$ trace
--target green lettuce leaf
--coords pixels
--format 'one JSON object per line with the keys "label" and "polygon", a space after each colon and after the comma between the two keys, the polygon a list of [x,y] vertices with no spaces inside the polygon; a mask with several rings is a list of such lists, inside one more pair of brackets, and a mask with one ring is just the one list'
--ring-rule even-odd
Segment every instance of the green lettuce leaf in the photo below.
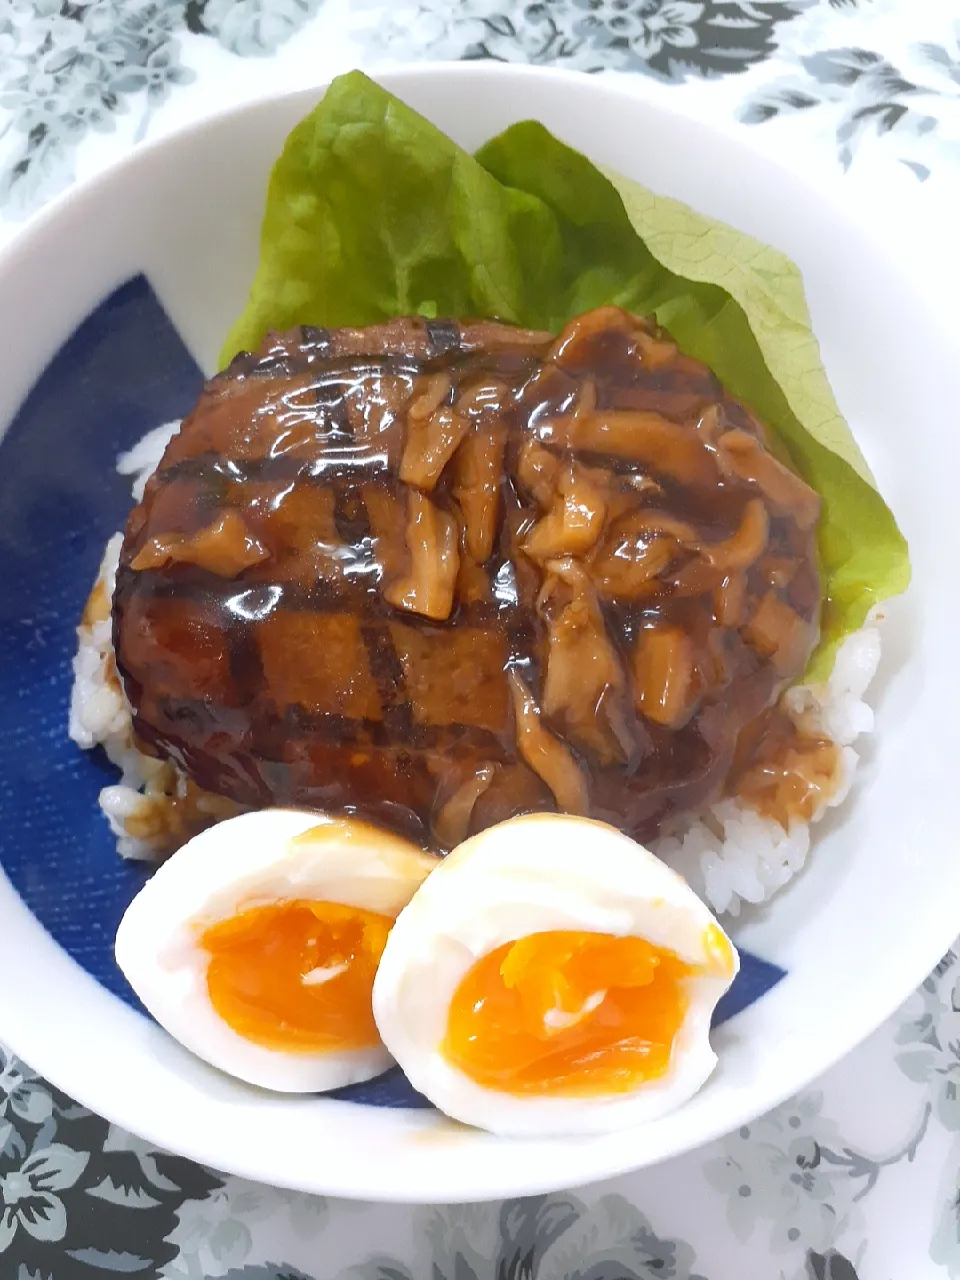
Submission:
{"label": "green lettuce leaf", "polygon": [[532,121],[514,125],[471,156],[415,112],[357,71],[334,81],[319,106],[291,132],[270,179],[261,239],[261,257],[247,306],[226,341],[221,360],[257,345],[268,332],[307,323],[321,326],[364,325],[406,314],[491,317],[555,331],[574,315],[610,302],[642,315],[654,314],[685,351],[708,364],[728,389],[751,405],[770,428],[780,451],[824,500],[818,536],[823,594],[821,640],[805,678],[818,680],[828,675],[838,643],[861,625],[874,604],[907,588],[910,572],[906,545],[835,403],[809,321],[800,274],[788,259],[742,234],[596,166]]}

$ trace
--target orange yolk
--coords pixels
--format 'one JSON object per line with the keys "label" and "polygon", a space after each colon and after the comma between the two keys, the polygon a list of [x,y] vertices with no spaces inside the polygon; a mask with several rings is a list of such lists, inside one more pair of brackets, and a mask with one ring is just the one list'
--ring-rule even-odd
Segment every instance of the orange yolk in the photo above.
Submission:
{"label": "orange yolk", "polygon": [[210,957],[207,973],[207,989],[214,1008],[223,1021],[242,1037],[272,1049],[303,1052],[359,1049],[380,1043],[370,1004],[373,981],[393,920],[383,915],[333,903],[299,900],[251,908],[206,929],[199,942]]}
{"label": "orange yolk", "polygon": [[505,1093],[585,1096],[625,1091],[666,1074],[675,1037],[688,1009],[684,981],[694,970],[673,954],[638,938],[577,931],[541,932],[502,946],[476,961],[458,986],[450,1007],[443,1050],[446,1059],[479,1084]]}

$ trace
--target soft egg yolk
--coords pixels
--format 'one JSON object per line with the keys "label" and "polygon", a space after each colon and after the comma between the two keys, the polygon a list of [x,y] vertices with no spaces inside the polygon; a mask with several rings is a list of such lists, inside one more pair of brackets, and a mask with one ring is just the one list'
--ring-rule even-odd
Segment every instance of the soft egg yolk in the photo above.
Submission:
{"label": "soft egg yolk", "polygon": [[358,1049],[379,1044],[371,1003],[373,981],[393,920],[383,915],[353,907],[326,902],[298,900],[250,908],[205,929],[199,942],[209,956],[206,978],[210,1000],[219,1017],[242,1037],[274,1050],[311,1052]]}
{"label": "soft egg yolk", "polygon": [[478,1084],[507,1094],[586,1095],[626,1092],[667,1072],[675,1039],[688,1007],[684,981],[694,970],[675,955],[640,938],[576,931],[552,931],[534,934],[499,947],[476,961],[458,986],[450,1006],[443,1050],[445,1058]]}

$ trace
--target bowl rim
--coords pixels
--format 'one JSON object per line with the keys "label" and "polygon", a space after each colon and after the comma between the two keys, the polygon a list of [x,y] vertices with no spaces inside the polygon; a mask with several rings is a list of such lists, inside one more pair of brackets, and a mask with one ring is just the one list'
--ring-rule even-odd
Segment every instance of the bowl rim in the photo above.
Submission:
{"label": "bowl rim", "polygon": [[[424,1203],[494,1199],[592,1182],[677,1156],[732,1131],[785,1100],[850,1052],[871,1033],[918,987],[953,942],[957,926],[956,913],[946,901],[936,921],[930,920],[899,971],[903,980],[850,1010],[846,1041],[839,1048],[832,1041],[806,1056],[793,1074],[786,1072],[770,1087],[756,1090],[739,1110],[727,1108],[691,1138],[649,1155],[621,1147],[615,1160],[596,1142],[543,1140],[539,1174],[534,1179],[514,1154],[495,1180],[462,1178],[451,1186],[448,1161],[436,1175],[415,1185],[400,1185],[399,1171],[337,1181],[330,1168],[305,1181],[302,1174],[286,1174],[282,1167],[235,1146],[226,1162],[220,1162],[205,1142],[205,1133],[181,1126],[173,1141],[163,1128],[163,1110],[147,1106],[132,1115],[122,1098],[85,1080],[62,1086],[83,1105],[162,1148],[251,1179],[300,1190],[372,1200]],[[642,86],[611,76],[589,77],[577,72],[515,64],[427,62],[367,73],[401,97],[410,82],[455,77],[466,85],[496,81],[562,81],[587,100],[591,95],[634,99],[651,115],[684,120],[728,151],[781,176],[796,188],[804,188],[846,225],[888,253],[891,247],[879,225],[866,225],[862,210],[840,183],[804,175],[719,126],[645,96]],[[158,153],[176,150],[184,139],[255,114],[271,103],[320,95],[331,82],[326,79],[314,87],[272,92],[210,114],[146,142],[50,201],[0,251],[0,283],[11,266],[87,200],[95,201],[122,175],[150,165]],[[57,1084],[63,1057],[63,1039],[23,1007],[18,1011],[0,989],[1,1030],[32,1068]],[[921,282],[911,280],[910,290],[955,329],[944,300]],[[0,867],[0,909],[14,913],[18,897]],[[739,1020],[746,1030],[754,1010],[748,1010]],[[894,271],[905,265],[891,259]],[[469,1165],[469,1154],[456,1158]]]}

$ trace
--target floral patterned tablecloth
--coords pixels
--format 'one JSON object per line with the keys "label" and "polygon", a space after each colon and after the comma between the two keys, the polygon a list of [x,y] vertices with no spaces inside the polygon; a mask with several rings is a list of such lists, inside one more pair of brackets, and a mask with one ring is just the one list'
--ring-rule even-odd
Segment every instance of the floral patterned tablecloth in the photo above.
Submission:
{"label": "floral patterned tablecloth", "polygon": [[[0,1280],[86,1280],[106,1275],[244,1280],[587,1280],[921,1280],[960,1275],[960,958],[950,953],[904,1008],[827,1077],[779,1109],[698,1153],[588,1190],[484,1206],[417,1208],[374,1206],[299,1196],[226,1177],[153,1149],[73,1103],[0,1046]],[[721,121],[810,172],[845,173],[852,193],[919,211],[954,235],[960,202],[960,0],[0,0],[0,243],[51,196],[138,143],[216,108],[280,87],[308,86],[350,66],[429,58],[495,58],[642,75],[650,93]]]}

